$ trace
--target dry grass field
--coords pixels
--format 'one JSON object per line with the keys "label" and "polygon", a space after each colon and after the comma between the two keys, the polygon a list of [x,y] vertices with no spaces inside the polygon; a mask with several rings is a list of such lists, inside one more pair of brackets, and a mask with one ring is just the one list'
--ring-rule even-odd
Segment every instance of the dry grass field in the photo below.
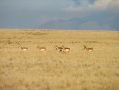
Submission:
{"label": "dry grass field", "polygon": [[[89,31],[83,30],[85,31],[67,30],[23,30],[17,29],[13,30],[7,29],[0,29],[0,90],[119,90],[119,32],[117,31]],[[61,47],[63,44],[63,49],[61,50],[56,48],[57,45],[57,47]],[[65,51],[64,47],[69,49],[69,51]],[[84,44],[88,48],[84,49]]]}

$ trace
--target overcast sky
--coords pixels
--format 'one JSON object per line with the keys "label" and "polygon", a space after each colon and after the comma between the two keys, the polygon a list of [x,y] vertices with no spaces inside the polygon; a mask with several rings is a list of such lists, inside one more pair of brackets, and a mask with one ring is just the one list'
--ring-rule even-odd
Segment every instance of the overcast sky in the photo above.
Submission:
{"label": "overcast sky", "polygon": [[114,29],[119,30],[119,0],[0,0],[0,27],[3,28],[10,28],[8,27],[15,28],[49,28],[76,29]]}

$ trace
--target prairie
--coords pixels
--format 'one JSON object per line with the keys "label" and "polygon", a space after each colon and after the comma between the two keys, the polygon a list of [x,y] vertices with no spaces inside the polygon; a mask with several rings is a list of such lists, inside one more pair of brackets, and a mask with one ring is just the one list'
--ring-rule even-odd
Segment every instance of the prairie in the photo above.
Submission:
{"label": "prairie", "polygon": [[[49,30],[25,29],[19,30],[21,29],[0,29],[0,90],[119,90],[119,32],[117,31],[96,31],[78,30]],[[71,51],[65,53],[56,49],[56,45],[59,47],[63,46],[71,49],[69,50]],[[91,52],[86,49],[84,49],[84,45],[88,48],[94,48]]]}

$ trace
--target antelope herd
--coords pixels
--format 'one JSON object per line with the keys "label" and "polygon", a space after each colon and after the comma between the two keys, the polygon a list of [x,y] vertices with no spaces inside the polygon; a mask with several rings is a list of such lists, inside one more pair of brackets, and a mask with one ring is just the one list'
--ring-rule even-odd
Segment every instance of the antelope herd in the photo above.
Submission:
{"label": "antelope herd", "polygon": [[[68,47],[63,46],[65,45],[59,46],[56,45],[55,48],[55,50],[59,52],[60,53],[69,53],[71,49]],[[37,46],[37,48],[40,52],[44,52],[48,50],[46,49],[48,48],[44,47]],[[93,50],[92,46],[91,48],[90,48],[85,45],[83,45],[85,51],[86,50],[88,52],[92,52]],[[21,47],[21,50],[26,51],[28,50],[28,47]]]}

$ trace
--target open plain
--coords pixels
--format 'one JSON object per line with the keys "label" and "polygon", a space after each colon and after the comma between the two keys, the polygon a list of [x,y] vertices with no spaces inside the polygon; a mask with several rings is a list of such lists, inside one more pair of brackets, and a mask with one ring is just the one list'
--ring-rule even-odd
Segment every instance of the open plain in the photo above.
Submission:
{"label": "open plain", "polygon": [[36,30],[38,29],[31,30],[9,29],[0,29],[0,90],[119,90],[119,32],[117,31],[101,31],[71,30]]}

